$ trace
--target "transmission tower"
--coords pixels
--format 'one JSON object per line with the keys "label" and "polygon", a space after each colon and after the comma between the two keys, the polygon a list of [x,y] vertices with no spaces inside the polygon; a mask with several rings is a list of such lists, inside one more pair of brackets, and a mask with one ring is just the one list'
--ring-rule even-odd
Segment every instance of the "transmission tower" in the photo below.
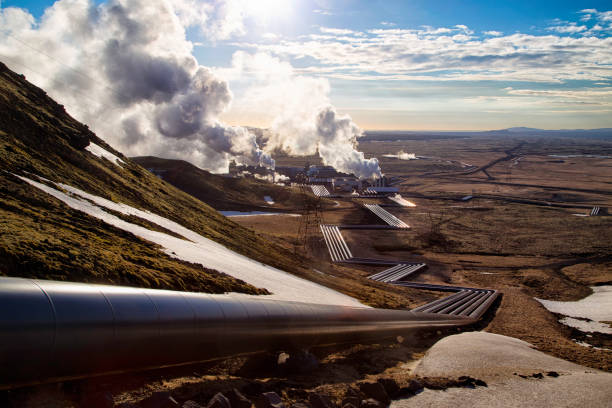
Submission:
{"label": "transmission tower", "polygon": [[322,202],[321,197],[308,194],[310,190],[308,185],[303,184],[300,186],[302,198],[302,204],[301,215],[298,228],[297,241],[295,248],[295,253],[300,252],[305,255],[311,252],[313,253],[322,246],[322,238],[319,226],[322,222]]}

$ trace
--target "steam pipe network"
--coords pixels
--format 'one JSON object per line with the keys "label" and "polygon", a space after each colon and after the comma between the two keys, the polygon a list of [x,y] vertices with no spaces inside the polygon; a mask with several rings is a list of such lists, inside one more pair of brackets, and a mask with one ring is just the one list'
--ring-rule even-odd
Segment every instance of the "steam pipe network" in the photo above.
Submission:
{"label": "steam pipe network", "polygon": [[355,343],[394,336],[417,328],[457,327],[474,323],[476,318],[405,311],[279,301],[244,295],[217,295],[124,287],[1,277],[0,282],[0,388],[127,371],[184,364],[257,351],[299,349],[333,343]]}

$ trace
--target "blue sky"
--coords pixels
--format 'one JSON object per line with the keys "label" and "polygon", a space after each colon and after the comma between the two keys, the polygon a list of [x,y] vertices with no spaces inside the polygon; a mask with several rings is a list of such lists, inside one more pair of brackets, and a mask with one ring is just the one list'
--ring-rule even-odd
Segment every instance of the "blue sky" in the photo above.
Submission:
{"label": "blue sky", "polygon": [[[298,17],[284,22],[282,17],[270,22],[270,26],[289,35],[291,32],[308,33],[313,25],[318,25],[365,30],[372,28],[382,21],[392,22],[401,27],[414,28],[423,25],[446,27],[458,24],[464,24],[478,31],[492,30],[531,32],[546,26],[555,19],[575,21],[579,11],[583,9],[595,9],[603,11],[610,9],[610,1],[569,1],[515,0],[507,2],[474,0],[342,0],[319,1],[307,0],[284,0],[292,5],[293,13]],[[19,7],[28,9],[35,17],[40,17],[45,9],[54,2],[50,0],[2,0],[2,7]]]}
{"label": "blue sky", "polygon": [[[208,23],[187,27],[188,39],[194,43],[193,54],[201,64],[225,73],[235,98],[231,110],[223,116],[231,124],[265,126],[270,122],[265,108],[251,104],[255,76],[243,70],[237,73],[232,58],[236,53],[265,54],[273,61],[290,64],[293,76],[323,79],[329,83],[329,98],[339,111],[350,114],[363,129],[491,129],[518,126],[549,128],[587,128],[612,127],[612,9],[610,1],[462,1],[442,0],[436,1],[280,0],[238,1],[238,6],[232,10],[215,10]],[[52,1],[3,0],[2,7],[23,7],[38,19]],[[207,24],[217,18],[226,29],[213,32]],[[269,89],[260,84],[257,90]]]}

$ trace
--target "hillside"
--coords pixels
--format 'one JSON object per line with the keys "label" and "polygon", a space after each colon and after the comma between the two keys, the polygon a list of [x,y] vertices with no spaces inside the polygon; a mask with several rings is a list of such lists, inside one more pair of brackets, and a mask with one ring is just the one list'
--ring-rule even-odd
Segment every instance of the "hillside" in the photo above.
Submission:
{"label": "hillside", "polygon": [[[134,162],[145,168],[155,170],[165,181],[197,198],[218,210],[263,210],[271,208],[278,210],[295,210],[301,208],[303,198],[299,191],[293,188],[284,187],[255,179],[223,177],[201,169],[185,161],[175,160],[146,156],[131,158]],[[268,205],[264,200],[264,196],[270,196],[274,201],[275,205]]]}
{"label": "hillside", "polygon": [[[0,63],[0,275],[117,284],[158,288],[214,292],[235,291],[253,293],[265,292],[232,277],[164,253],[159,246],[68,206],[18,177],[25,177],[63,192],[70,186],[97,197],[156,214],[243,255],[290,272],[300,272],[299,260],[291,253],[224,217],[207,205],[167,183],[116,151],[66,112],[43,91]],[[107,210],[120,220],[174,236],[178,234],[137,216]],[[99,157],[101,152],[110,159]]]}

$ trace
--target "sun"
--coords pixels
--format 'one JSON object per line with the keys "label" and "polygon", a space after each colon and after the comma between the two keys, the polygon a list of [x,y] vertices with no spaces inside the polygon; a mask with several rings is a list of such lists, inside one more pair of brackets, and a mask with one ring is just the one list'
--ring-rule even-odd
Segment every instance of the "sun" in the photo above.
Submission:
{"label": "sun", "polygon": [[293,13],[293,10],[295,6],[295,1],[289,0],[248,0],[244,3],[245,7],[245,12],[259,23],[267,24],[274,21],[290,19]]}

